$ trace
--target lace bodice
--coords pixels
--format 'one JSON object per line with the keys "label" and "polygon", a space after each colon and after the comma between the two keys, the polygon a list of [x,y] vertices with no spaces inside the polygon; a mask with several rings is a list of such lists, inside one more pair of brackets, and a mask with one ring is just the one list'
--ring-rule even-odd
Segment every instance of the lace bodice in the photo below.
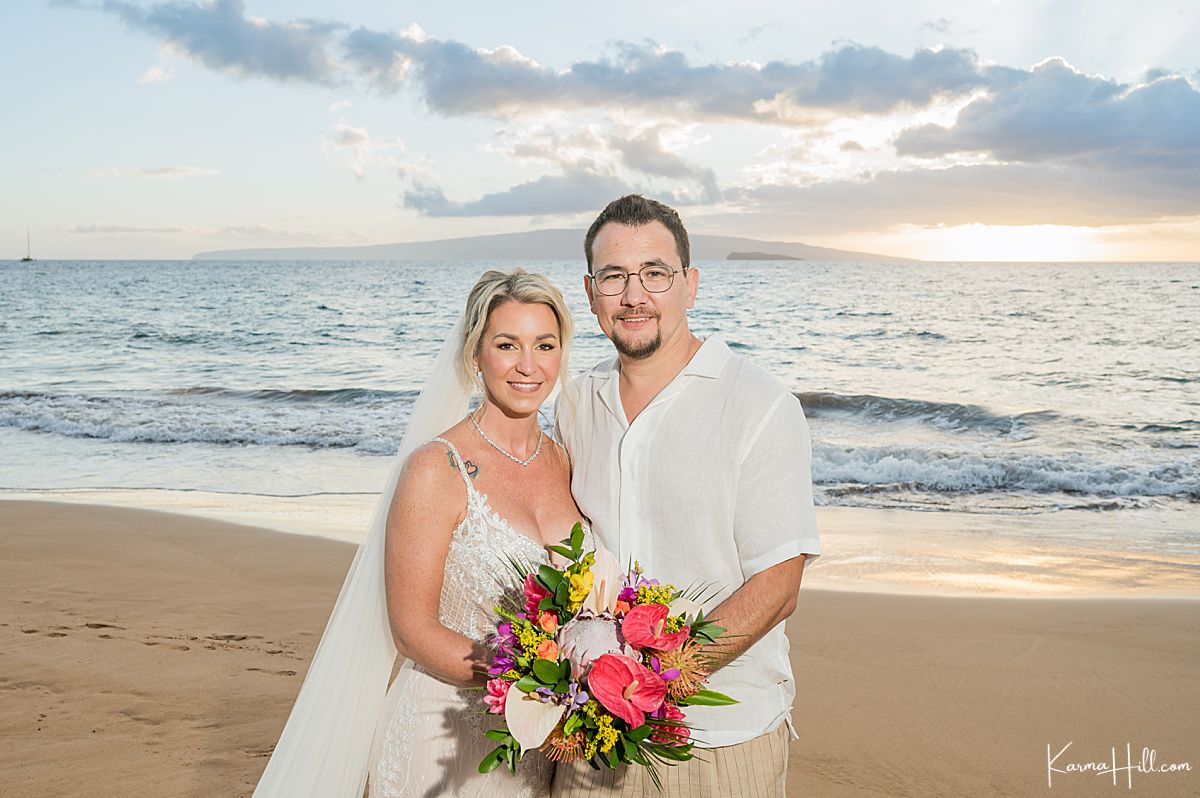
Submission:
{"label": "lace bodice", "polygon": [[[520,532],[490,507],[487,496],[474,488],[462,465],[463,461],[456,448],[447,439],[435,438],[451,449],[466,484],[467,500],[465,517],[453,533],[446,561],[439,611],[441,624],[483,644],[495,632],[496,618],[493,610],[502,600],[506,591],[519,598],[521,594],[519,579],[511,563],[513,559],[534,567],[549,562],[548,553],[539,542]],[[585,541],[591,542],[590,532],[585,525]]]}

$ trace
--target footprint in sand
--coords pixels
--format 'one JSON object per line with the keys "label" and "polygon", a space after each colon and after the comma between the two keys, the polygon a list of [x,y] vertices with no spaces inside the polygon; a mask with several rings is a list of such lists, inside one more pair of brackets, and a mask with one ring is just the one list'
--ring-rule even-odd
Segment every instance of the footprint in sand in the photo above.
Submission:
{"label": "footprint in sand", "polygon": [[284,676],[293,676],[297,675],[297,671],[289,670],[269,671],[265,669],[254,667],[250,667],[245,670],[250,671],[266,673],[273,675]]}
{"label": "footprint in sand", "polygon": [[109,628],[121,630],[125,630],[125,627],[120,626],[113,624],[97,622],[87,622],[84,626],[91,629],[96,629]]}

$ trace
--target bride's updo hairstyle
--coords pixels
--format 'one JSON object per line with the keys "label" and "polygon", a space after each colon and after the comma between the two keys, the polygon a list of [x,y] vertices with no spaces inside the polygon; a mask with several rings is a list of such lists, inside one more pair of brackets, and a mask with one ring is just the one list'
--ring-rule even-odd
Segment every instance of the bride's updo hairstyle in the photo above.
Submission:
{"label": "bride's updo hairstyle", "polygon": [[469,293],[463,319],[464,338],[460,365],[467,377],[482,391],[483,387],[474,369],[474,362],[488,321],[493,310],[507,301],[515,301],[527,304],[542,304],[549,307],[557,318],[562,355],[559,382],[564,385],[568,379],[568,356],[573,334],[573,322],[562,293],[548,278],[541,274],[528,272],[519,267],[510,272],[490,270],[482,275]]}

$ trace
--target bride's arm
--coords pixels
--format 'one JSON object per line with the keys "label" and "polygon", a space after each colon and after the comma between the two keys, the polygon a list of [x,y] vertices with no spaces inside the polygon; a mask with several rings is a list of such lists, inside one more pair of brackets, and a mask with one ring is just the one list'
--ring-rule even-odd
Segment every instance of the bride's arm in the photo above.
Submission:
{"label": "bride's arm", "polygon": [[432,445],[418,450],[411,455],[402,473],[389,510],[385,558],[385,579],[390,627],[399,652],[439,678],[456,684],[469,685],[482,683],[488,660],[486,649],[465,636],[443,626],[438,616],[445,564],[451,536],[465,510],[465,491],[458,470],[449,460],[443,447]]}

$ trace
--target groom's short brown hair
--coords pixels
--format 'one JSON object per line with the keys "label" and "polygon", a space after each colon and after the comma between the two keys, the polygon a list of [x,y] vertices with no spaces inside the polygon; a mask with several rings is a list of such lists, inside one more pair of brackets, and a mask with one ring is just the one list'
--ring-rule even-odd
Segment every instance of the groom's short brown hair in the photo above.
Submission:
{"label": "groom's short brown hair", "polygon": [[675,240],[676,248],[682,267],[686,269],[690,266],[690,244],[688,234],[677,212],[663,203],[635,194],[629,194],[611,202],[598,216],[587,231],[584,244],[588,273],[592,273],[593,248],[594,240],[603,226],[609,223],[615,223],[633,227],[638,227],[657,221],[663,224],[671,233]]}

